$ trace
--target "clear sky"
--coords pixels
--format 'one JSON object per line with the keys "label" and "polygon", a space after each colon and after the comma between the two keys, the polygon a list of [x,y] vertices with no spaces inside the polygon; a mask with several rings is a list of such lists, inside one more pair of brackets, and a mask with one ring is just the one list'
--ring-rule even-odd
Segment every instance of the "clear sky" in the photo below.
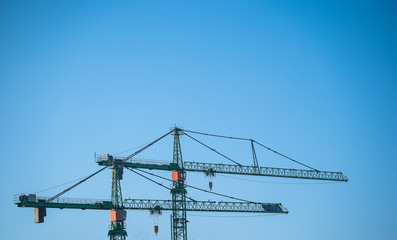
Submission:
{"label": "clear sky", "polygon": [[[33,209],[18,209],[13,203],[14,194],[35,192],[83,177],[99,169],[94,160],[93,153],[117,153],[149,142],[165,133],[175,124],[192,130],[254,139],[320,170],[341,171],[348,174],[350,181],[345,183],[318,184],[322,182],[241,176],[237,179],[219,175],[214,179],[214,191],[259,202],[280,202],[291,211],[289,215],[265,216],[243,214],[189,213],[188,234],[190,240],[209,239],[393,239],[396,235],[396,162],[397,18],[395,1],[245,1],[241,0],[163,1],[148,0],[118,1],[16,1],[0,0],[0,117],[2,165],[0,169],[2,217],[0,221],[3,239],[106,239],[110,212],[49,209],[44,224],[34,224]],[[128,239],[170,239],[169,213],[165,211],[160,219],[159,236],[153,234],[153,219],[144,211],[129,211],[127,219]],[[159,199],[171,199],[169,192],[131,173],[126,173],[122,183],[124,197]],[[69,193],[65,197],[110,198],[110,171],[105,171]],[[198,136],[200,140],[214,145],[216,149],[245,164],[251,164],[249,145],[233,141],[224,141]],[[185,161],[227,162],[182,136],[182,148]],[[172,156],[172,139],[168,138],[141,157],[171,161]],[[260,166],[301,167],[258,148]],[[188,184],[206,188],[209,182],[202,174],[189,173]],[[198,200],[227,200],[189,189],[189,195]],[[53,196],[68,186],[37,193],[41,196]],[[169,178],[170,173],[156,172]]]}

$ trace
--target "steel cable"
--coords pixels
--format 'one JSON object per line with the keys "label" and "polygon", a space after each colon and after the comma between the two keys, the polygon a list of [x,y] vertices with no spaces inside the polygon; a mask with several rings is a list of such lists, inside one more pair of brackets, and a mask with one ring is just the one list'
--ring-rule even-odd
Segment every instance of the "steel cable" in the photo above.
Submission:
{"label": "steel cable", "polygon": [[218,154],[222,156],[230,161],[234,162],[235,163],[240,166],[242,166],[241,164],[235,161],[221,153],[212,148],[198,140],[186,133],[184,133],[184,134],[192,139],[197,142],[213,151]]}
{"label": "steel cable", "polygon": [[84,182],[95,175],[107,168],[109,166],[106,166],[96,172],[92,174],[75,184],[61,192],[54,196],[48,199],[47,202],[50,202],[59,197],[65,193],[69,191],[80,184]]}
{"label": "steel cable", "polygon": [[154,144],[168,135],[173,131],[175,130],[171,130],[171,131],[162,136],[154,141],[150,143],[144,147],[135,152],[123,159],[125,161],[135,156],[146,149]]}
{"label": "steel cable", "polygon": [[[320,171],[307,165],[294,159],[287,156],[265,145],[260,143],[253,139],[245,138],[233,137],[220,135],[212,134],[205,133],[188,130],[184,130],[182,131],[189,132],[203,135],[210,136],[224,138],[239,140],[241,140],[252,141],[261,146],[272,152],[281,156],[294,162],[311,169],[316,171]],[[186,132],[185,134],[187,135]]]}
{"label": "steel cable", "polygon": [[84,177],[82,177],[68,182],[61,184],[51,187],[47,188],[46,189],[34,192],[35,194],[50,190],[56,188],[72,183],[82,179],[86,177],[88,176],[86,176]]}
{"label": "steel cable", "polygon": [[[154,183],[171,191],[172,189],[168,187],[163,185],[163,184],[156,181],[150,178],[139,173],[128,167],[126,167],[127,169],[140,176]],[[190,197],[187,196],[185,197],[195,202],[197,202],[196,200]],[[139,170],[138,168],[137,170]]]}
{"label": "steel cable", "polygon": [[[188,187],[198,190],[206,192],[211,194],[218,195],[224,197],[225,197],[236,200],[244,202],[253,203],[258,203],[252,201],[243,199],[230,196],[223,194],[218,193],[210,191],[196,187],[186,184],[184,184]],[[137,170],[153,176],[172,182],[172,180],[166,178],[152,173],[150,173],[140,169],[137,169]]]}

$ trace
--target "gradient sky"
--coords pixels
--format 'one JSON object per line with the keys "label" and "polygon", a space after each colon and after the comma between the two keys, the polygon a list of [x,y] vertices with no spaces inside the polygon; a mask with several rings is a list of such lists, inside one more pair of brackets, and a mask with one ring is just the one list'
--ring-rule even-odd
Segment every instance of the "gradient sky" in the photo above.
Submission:
{"label": "gradient sky", "polygon": [[[220,175],[214,179],[214,191],[259,202],[280,202],[291,211],[288,215],[211,214],[189,213],[188,239],[306,239],[393,239],[396,235],[396,173],[397,33],[397,6],[394,1],[244,1],[240,0],[182,1],[17,1],[0,0],[0,117],[2,165],[0,169],[2,216],[0,221],[3,239],[108,239],[109,211],[48,209],[44,224],[34,224],[33,209],[18,209],[13,203],[14,194],[36,192],[86,176],[99,169],[94,160],[93,153],[117,153],[149,142],[167,132],[174,124],[192,130],[254,139],[317,169],[345,172],[351,180],[347,183],[327,183],[311,181],[240,176],[236,179]],[[129,211],[127,219],[128,239],[170,239],[169,211],[160,216],[159,236],[153,234],[153,220],[146,211]],[[158,199],[171,199],[169,192],[131,173],[126,173],[122,183],[124,197]],[[65,197],[110,198],[110,171],[106,171],[66,194]],[[245,164],[251,164],[249,144],[197,136],[220,151]],[[184,161],[227,162],[186,138],[181,137]],[[172,157],[172,139],[168,138],[140,156],[170,161]],[[258,148],[260,166],[301,167]],[[188,183],[206,189],[209,181],[200,173],[188,173]],[[227,200],[188,189],[190,195],[198,200]],[[41,196],[53,196],[68,186],[37,193]],[[155,172],[169,178],[171,173]]]}

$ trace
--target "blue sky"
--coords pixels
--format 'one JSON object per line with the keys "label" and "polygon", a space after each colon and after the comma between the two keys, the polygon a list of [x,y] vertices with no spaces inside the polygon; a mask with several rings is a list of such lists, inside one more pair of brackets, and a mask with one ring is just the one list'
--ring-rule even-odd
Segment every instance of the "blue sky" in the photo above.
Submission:
{"label": "blue sky", "polygon": [[[1,150],[3,157],[0,175],[4,217],[0,221],[5,239],[107,239],[109,212],[49,209],[45,224],[33,224],[33,209],[19,209],[13,203],[13,194],[35,192],[85,176],[99,169],[93,158],[93,153],[115,153],[144,144],[164,134],[175,124],[188,129],[218,134],[252,138],[320,170],[341,171],[348,174],[350,181],[346,183],[319,184],[307,181],[240,176],[245,180],[216,176],[214,183],[214,191],[262,202],[280,202],[290,210],[288,215],[251,217],[247,214],[212,214],[190,213],[188,239],[390,239],[397,234],[395,224],[397,210],[395,181],[396,155],[396,121],[397,59],[396,4],[392,1],[259,1],[117,1],[4,1],[0,2],[0,64]],[[160,220],[160,231],[157,237],[153,234],[153,220],[146,211],[129,211],[127,222],[128,239],[170,239],[169,213],[164,213]],[[134,198],[169,199],[170,193],[130,173],[123,180],[123,196]],[[67,193],[65,197],[110,198],[110,170]],[[201,141],[213,144],[220,151],[246,164],[250,164],[249,144],[199,137]],[[185,161],[226,162],[182,136],[182,149]],[[148,158],[172,160],[172,141],[170,137],[141,156]],[[258,148],[259,163],[263,166],[300,167]],[[189,173],[188,184],[207,188],[208,182],[202,174]],[[199,200],[226,200],[189,190],[189,194]],[[40,193],[41,196],[53,196],[67,186]],[[171,177],[169,173],[158,172],[163,176]]]}

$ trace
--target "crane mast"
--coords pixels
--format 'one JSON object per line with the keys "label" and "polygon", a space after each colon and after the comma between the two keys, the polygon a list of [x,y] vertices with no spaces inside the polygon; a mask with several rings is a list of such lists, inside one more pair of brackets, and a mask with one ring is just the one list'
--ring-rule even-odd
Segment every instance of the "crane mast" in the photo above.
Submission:
{"label": "crane mast", "polygon": [[113,205],[113,208],[110,213],[111,219],[110,229],[108,233],[110,240],[126,240],[127,233],[125,229],[126,211],[124,210],[123,203],[121,185],[121,180],[123,177],[123,170],[124,166],[122,161],[114,158],[108,154],[104,156],[112,163],[111,167],[112,171],[112,182],[111,197],[111,201]]}
{"label": "crane mast", "polygon": [[[186,205],[186,193],[187,193],[185,184],[186,176],[186,172],[182,170],[172,171],[172,180],[173,182],[171,191],[172,197],[172,220],[171,224],[172,228],[171,232],[172,236],[172,240],[187,240],[187,228]],[[174,136],[173,160],[173,164],[177,165],[181,169],[183,169],[183,163],[181,147],[180,143],[180,139],[181,131],[176,126],[172,133]]]}

